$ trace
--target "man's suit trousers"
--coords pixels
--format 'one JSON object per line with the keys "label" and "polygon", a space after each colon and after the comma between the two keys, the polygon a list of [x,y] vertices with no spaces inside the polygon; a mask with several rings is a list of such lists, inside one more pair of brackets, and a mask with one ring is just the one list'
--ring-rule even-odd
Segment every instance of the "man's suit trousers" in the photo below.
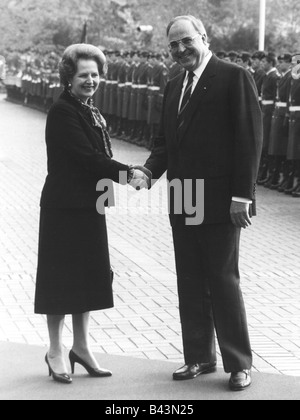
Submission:
{"label": "man's suit trousers", "polygon": [[239,263],[239,249],[241,229],[237,228],[232,223],[205,225],[195,227],[180,225],[173,227],[173,232],[178,281],[178,288],[185,360],[187,364],[216,362],[215,329],[216,331],[226,373],[243,371],[252,367],[252,354],[248,331],[245,307],[240,286]]}

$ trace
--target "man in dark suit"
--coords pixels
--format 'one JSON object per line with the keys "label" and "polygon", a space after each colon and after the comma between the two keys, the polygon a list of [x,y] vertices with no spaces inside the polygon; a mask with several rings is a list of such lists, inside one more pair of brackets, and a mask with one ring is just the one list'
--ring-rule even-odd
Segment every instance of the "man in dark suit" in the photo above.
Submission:
{"label": "man in dark suit", "polygon": [[[194,217],[190,218],[188,213],[176,214],[176,191],[174,207],[170,215],[174,239],[185,362],[185,366],[174,373],[174,380],[192,379],[202,374],[214,372],[216,368],[215,328],[217,333],[226,373],[231,373],[230,386],[231,390],[243,390],[251,385],[252,354],[247,326],[246,314],[240,287],[239,264],[239,248],[241,228],[247,228],[251,223],[251,215],[255,210],[255,186],[262,146],[262,119],[257,92],[253,79],[248,71],[236,65],[220,60],[210,52],[205,29],[201,21],[191,16],[182,16],[172,20],[168,27],[169,47],[173,57],[186,71],[169,82],[166,88],[160,130],[151,155],[143,170],[155,179],[159,179],[167,169],[169,181],[180,180],[183,185],[184,196],[191,194],[186,190],[185,180],[192,180],[194,194],[196,180],[204,180],[205,185],[204,202],[204,222],[196,226]],[[193,195],[193,202],[198,198]]]}

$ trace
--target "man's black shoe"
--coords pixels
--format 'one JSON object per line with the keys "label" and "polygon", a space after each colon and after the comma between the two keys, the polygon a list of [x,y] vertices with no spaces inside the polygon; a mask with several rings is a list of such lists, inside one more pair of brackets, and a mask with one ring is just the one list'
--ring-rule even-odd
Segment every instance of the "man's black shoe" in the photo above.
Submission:
{"label": "man's black shoe", "polygon": [[289,195],[293,195],[294,191],[295,193],[298,187],[298,184],[292,187],[293,188],[287,189],[285,190],[285,194]]}
{"label": "man's black shoe", "polygon": [[299,183],[296,189],[292,194],[292,196],[296,198],[300,198],[300,183]]}
{"label": "man's black shoe", "polygon": [[289,186],[291,185],[289,180],[283,180],[280,185],[279,184],[278,190],[280,193],[284,193],[285,190],[291,187]]}
{"label": "man's black shoe", "polygon": [[258,179],[257,184],[257,185],[261,186],[269,182],[270,180],[270,178],[268,177],[264,178],[262,178]]}
{"label": "man's black shoe", "polygon": [[277,183],[279,184],[272,184],[270,188],[272,190],[278,190],[281,184]]}
{"label": "man's black shoe", "polygon": [[189,364],[184,366],[178,370],[173,374],[173,378],[175,381],[179,381],[188,380],[194,379],[200,375],[205,374],[213,373],[217,371],[216,365],[218,364],[214,363],[204,363],[202,364],[197,364],[193,365]]}
{"label": "man's black shoe", "polygon": [[229,381],[229,386],[232,391],[243,391],[251,386],[252,383],[251,372],[250,370],[244,370],[244,371],[231,374],[230,383]]}

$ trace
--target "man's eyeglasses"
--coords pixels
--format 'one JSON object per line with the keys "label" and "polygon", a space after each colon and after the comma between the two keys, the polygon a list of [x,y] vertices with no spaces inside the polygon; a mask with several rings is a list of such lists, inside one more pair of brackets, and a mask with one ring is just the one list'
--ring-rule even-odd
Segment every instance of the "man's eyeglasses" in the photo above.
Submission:
{"label": "man's eyeglasses", "polygon": [[180,40],[176,41],[172,41],[168,46],[170,51],[174,52],[178,51],[180,44],[187,48],[193,46],[194,40],[202,34],[198,33],[193,37],[186,37]]}

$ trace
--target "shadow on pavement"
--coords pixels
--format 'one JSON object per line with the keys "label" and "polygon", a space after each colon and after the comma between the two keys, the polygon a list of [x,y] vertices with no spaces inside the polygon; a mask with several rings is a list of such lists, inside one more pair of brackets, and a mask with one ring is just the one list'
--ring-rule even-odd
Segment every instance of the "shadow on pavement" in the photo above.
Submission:
{"label": "shadow on pavement", "polygon": [[8,343],[0,343],[1,358],[0,363],[0,400],[108,400],[115,401],[119,400],[156,401],[170,400],[174,401],[187,400],[191,401],[196,400],[300,400],[300,378],[258,373],[253,374],[254,383],[250,389],[241,393],[231,393],[228,388],[228,375],[220,371],[215,374],[203,376],[195,380],[181,383],[172,381],[172,373],[180,366],[170,362],[162,362],[98,354],[97,357],[102,366],[113,371],[113,377],[104,379],[91,379],[82,368],[77,365],[72,385],[59,385],[47,376],[47,367],[44,363],[45,348]]}

